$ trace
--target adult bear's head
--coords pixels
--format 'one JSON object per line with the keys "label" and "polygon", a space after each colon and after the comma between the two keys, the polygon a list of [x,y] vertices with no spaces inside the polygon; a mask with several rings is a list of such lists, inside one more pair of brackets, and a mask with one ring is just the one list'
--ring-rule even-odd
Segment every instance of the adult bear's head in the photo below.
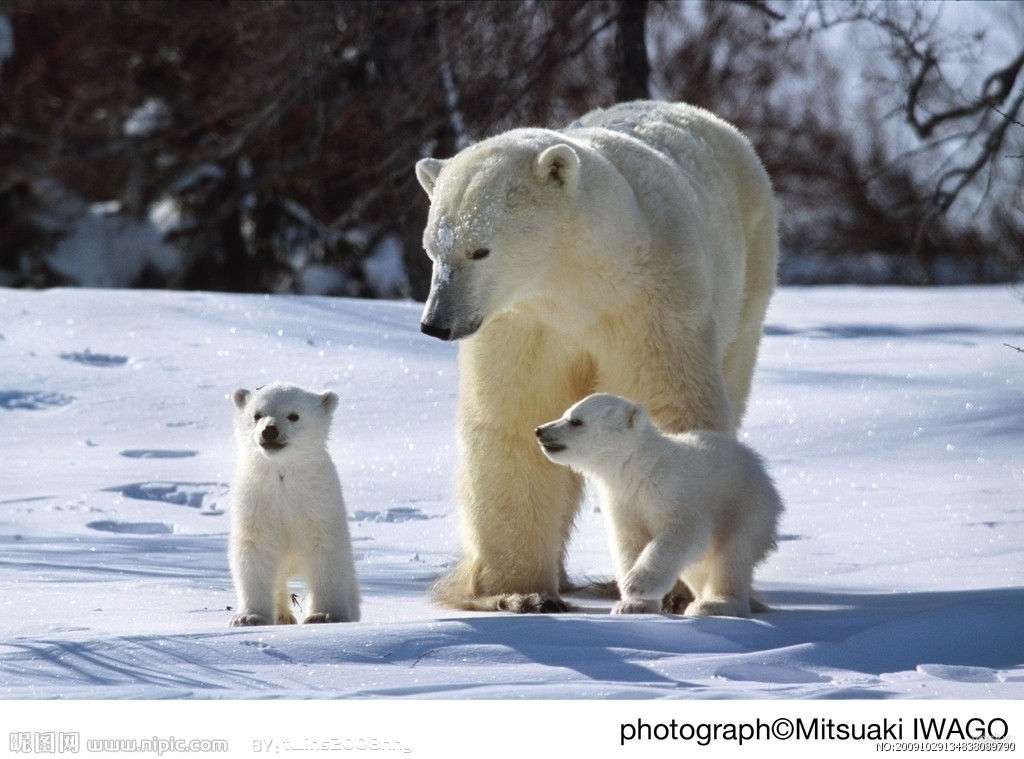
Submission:
{"label": "adult bear's head", "polygon": [[580,156],[561,134],[549,130],[519,129],[483,141],[446,160],[422,159],[416,165],[416,176],[431,200],[423,247],[433,263],[432,283],[420,325],[424,333],[447,341],[472,336],[489,317],[541,292],[551,275],[558,249],[577,221],[576,200],[581,170]]}

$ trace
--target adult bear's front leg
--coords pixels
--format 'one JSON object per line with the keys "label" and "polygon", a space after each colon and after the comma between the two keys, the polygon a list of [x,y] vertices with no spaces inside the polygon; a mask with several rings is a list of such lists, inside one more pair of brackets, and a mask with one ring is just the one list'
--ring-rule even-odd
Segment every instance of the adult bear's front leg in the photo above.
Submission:
{"label": "adult bear's front leg", "polygon": [[499,323],[460,345],[459,454],[457,495],[461,521],[462,557],[456,568],[434,588],[442,602],[465,609],[528,612],[565,611],[567,607],[560,595],[566,546],[582,495],[581,477],[548,461],[538,449],[533,429],[587,393],[593,382],[593,362],[585,357],[567,360],[565,346],[557,346],[540,330],[529,331],[518,324],[510,329]]}
{"label": "adult bear's front leg", "polygon": [[468,592],[474,599],[472,606],[520,612],[564,611],[568,608],[559,595],[566,545],[582,491],[581,478],[566,469],[552,465],[540,456],[531,430],[529,437],[480,427],[463,431],[464,447],[459,476],[459,500],[464,557],[462,571],[467,573]]}

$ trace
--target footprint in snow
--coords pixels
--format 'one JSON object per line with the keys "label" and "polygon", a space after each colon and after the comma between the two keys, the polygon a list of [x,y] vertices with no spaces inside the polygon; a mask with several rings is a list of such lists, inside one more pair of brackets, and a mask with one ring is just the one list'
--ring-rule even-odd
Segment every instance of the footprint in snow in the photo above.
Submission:
{"label": "footprint in snow", "polygon": [[431,519],[436,517],[423,513],[420,509],[413,507],[395,507],[382,512],[377,511],[357,510],[353,513],[351,520],[358,522],[395,523],[410,521]]}
{"label": "footprint in snow", "polygon": [[260,653],[292,664],[294,660],[288,655],[272,647],[265,643],[258,641],[242,641],[241,646],[254,649]]}
{"label": "footprint in snow", "polygon": [[172,450],[150,449],[132,449],[119,452],[122,457],[137,459],[173,459],[194,457],[198,455],[198,451],[190,450]]}
{"label": "footprint in snow", "polygon": [[122,366],[128,363],[129,357],[109,354],[93,353],[88,349],[83,352],[69,352],[60,354],[60,358],[64,360],[88,366],[102,368],[109,368]]}
{"label": "footprint in snow", "polygon": [[42,410],[64,406],[73,402],[74,397],[55,392],[26,391],[12,390],[0,390],[0,409],[9,410]]}
{"label": "footprint in snow", "polygon": [[174,532],[173,525],[154,522],[123,522],[110,520],[87,522],[86,527],[97,531],[118,534],[147,535],[155,535],[170,534]]}
{"label": "footprint in snow", "polygon": [[227,490],[227,486],[221,483],[207,482],[192,483],[182,482],[137,482],[105,488],[103,492],[114,492],[135,500],[154,501],[204,510],[202,515],[216,515],[224,513],[216,504]]}

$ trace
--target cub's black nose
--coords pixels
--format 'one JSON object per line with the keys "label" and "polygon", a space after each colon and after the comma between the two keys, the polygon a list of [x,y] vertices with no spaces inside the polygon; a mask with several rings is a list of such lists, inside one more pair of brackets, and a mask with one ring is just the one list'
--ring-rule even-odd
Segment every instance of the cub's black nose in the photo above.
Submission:
{"label": "cub's black nose", "polygon": [[445,328],[426,323],[421,323],[421,331],[426,335],[446,341],[450,339],[451,331],[449,328]]}
{"label": "cub's black nose", "polygon": [[272,441],[277,439],[279,435],[279,430],[273,425],[269,425],[262,430],[261,436],[264,440],[268,440]]}
{"label": "cub's black nose", "polygon": [[535,434],[539,439],[543,433],[541,427],[537,427],[536,429],[535,427]]}

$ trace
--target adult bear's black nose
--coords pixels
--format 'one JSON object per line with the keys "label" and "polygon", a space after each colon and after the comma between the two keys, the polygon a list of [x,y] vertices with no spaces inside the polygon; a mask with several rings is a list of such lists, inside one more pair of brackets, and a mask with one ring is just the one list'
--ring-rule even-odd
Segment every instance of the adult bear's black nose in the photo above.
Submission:
{"label": "adult bear's black nose", "polygon": [[421,331],[426,335],[446,341],[450,339],[451,332],[450,328],[440,327],[425,322],[421,324]]}
{"label": "adult bear's black nose", "polygon": [[262,439],[266,440],[273,441],[277,439],[279,435],[279,431],[277,427],[273,425],[267,425],[262,431],[261,435]]}

